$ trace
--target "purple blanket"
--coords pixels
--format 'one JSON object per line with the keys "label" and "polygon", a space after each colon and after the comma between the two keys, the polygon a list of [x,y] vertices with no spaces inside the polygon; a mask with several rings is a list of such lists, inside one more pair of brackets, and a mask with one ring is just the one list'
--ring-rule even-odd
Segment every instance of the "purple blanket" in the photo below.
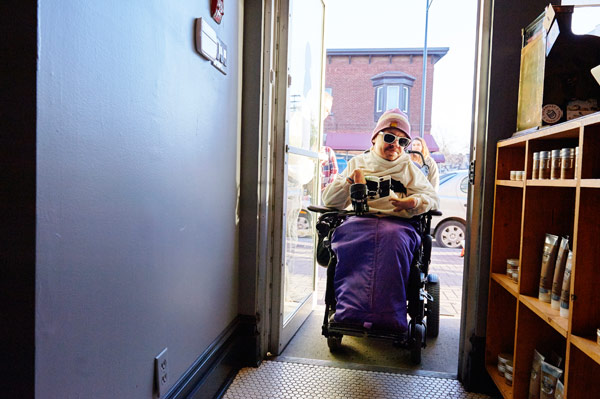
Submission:
{"label": "purple blanket", "polygon": [[406,289],[414,250],[420,245],[420,237],[409,221],[396,218],[378,217],[349,217],[334,233],[332,239],[332,248],[337,257],[337,263],[334,280],[335,294],[337,303],[334,321],[357,324],[368,328],[407,331],[407,310]]}

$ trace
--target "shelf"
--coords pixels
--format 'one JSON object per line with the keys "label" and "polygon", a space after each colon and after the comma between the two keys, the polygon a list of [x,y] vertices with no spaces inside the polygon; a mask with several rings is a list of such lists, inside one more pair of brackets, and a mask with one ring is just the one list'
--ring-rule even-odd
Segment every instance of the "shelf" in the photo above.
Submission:
{"label": "shelf", "polygon": [[498,273],[492,273],[492,279],[499,283],[502,286],[510,293],[515,297],[518,297],[518,285],[510,278],[507,275]]}
{"label": "shelf", "polygon": [[600,345],[594,340],[587,338],[571,335],[570,342],[578,348],[597,363],[600,364]]}
{"label": "shelf", "polygon": [[560,316],[560,311],[552,308],[550,304],[541,301],[536,298],[524,295],[520,295],[520,301],[542,319],[545,321],[563,336],[566,338],[568,326],[568,319]]}
{"label": "shelf", "polygon": [[[567,360],[565,370],[565,388],[570,397],[600,398],[600,346],[594,333],[600,326],[600,298],[596,281],[600,280],[600,268],[597,261],[600,257],[600,217],[597,211],[600,199],[600,130],[600,112],[562,123],[515,133],[512,137],[497,143],[494,194],[494,206],[489,274],[489,289],[486,347],[486,369],[504,398],[527,398],[533,349],[547,351],[554,350]],[[568,317],[561,317],[559,309],[552,309],[551,304],[539,301],[538,294],[544,235],[548,233],[570,236],[574,255],[571,279],[571,292],[577,292],[577,301],[572,302]],[[533,156],[536,152],[579,147],[576,179],[532,179]],[[515,356],[514,383],[509,387],[497,371],[495,355],[502,352],[510,352],[512,347]],[[521,266],[518,284],[505,274],[507,258],[518,258]],[[507,180],[513,170],[524,170],[526,180]]]}
{"label": "shelf", "polygon": [[600,179],[581,179],[580,184],[581,187],[588,188],[600,188]]}
{"label": "shelf", "polygon": [[497,180],[496,183],[496,185],[501,186],[514,187],[518,187],[522,188],[524,186],[523,181],[509,180]]}
{"label": "shelf", "polygon": [[550,180],[547,179],[543,180],[527,180],[526,184],[527,186],[556,187],[576,187],[577,183],[576,179],[554,180]]}
{"label": "shelf", "polygon": [[507,385],[505,378],[499,374],[498,370],[496,365],[486,364],[486,369],[488,373],[498,388],[502,395],[504,399],[513,398],[513,391],[512,386]]}
{"label": "shelf", "polygon": [[577,118],[581,120],[583,126],[587,126],[600,123],[600,112],[596,112],[594,113],[583,117]]}
{"label": "shelf", "polygon": [[[568,121],[555,125],[543,127],[538,130],[518,132],[514,133],[513,137],[498,142],[498,147],[515,146],[524,146],[526,141],[538,139],[551,138],[551,139],[574,138],[578,137],[580,126],[587,124],[593,123],[589,116],[585,119]],[[597,117],[593,120],[596,121]]]}

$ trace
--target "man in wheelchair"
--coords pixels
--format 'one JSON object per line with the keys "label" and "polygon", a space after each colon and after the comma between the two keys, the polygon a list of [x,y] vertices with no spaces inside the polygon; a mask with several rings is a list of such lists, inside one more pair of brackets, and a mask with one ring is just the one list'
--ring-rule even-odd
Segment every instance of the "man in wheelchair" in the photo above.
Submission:
{"label": "man in wheelchair", "polygon": [[323,202],[325,206],[338,209],[347,209],[353,201],[358,214],[364,212],[364,216],[350,216],[335,230],[331,238],[331,249],[337,259],[333,285],[335,290],[335,321],[359,325],[367,329],[390,329],[397,331],[407,331],[407,296],[406,292],[413,255],[420,245],[421,239],[415,224],[414,216],[437,209],[439,200],[435,191],[419,168],[414,165],[405,149],[410,144],[410,125],[407,116],[397,108],[385,112],[380,118],[373,132],[371,149],[351,159],[346,169],[323,191]]}

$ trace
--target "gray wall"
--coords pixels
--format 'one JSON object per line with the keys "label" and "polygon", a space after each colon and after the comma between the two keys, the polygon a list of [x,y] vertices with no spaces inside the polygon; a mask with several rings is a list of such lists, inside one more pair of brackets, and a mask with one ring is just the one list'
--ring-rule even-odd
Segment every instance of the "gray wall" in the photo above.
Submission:
{"label": "gray wall", "polygon": [[[67,0],[59,2],[40,0],[38,28],[37,144],[36,353],[35,380],[37,397],[151,398],[154,356],[168,346],[171,386],[237,315],[238,300],[237,239],[238,124],[239,118],[238,29],[242,11],[237,1],[227,1],[224,20],[219,27],[209,16],[209,2],[156,0],[102,1]],[[229,48],[229,74],[225,77],[194,51],[193,27],[195,17],[207,17]]]}

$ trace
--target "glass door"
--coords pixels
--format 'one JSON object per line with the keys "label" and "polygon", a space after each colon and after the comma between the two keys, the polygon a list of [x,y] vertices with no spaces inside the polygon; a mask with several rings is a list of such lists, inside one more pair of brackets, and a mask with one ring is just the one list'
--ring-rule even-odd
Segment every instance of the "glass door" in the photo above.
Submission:
{"label": "glass door", "polygon": [[279,234],[274,241],[273,303],[270,351],[276,355],[282,351],[312,310],[315,285],[316,217],[307,210],[308,205],[318,204],[320,164],[318,153],[321,139],[324,53],[323,43],[324,5],[323,0],[280,0],[279,5],[278,53],[276,59],[277,92],[275,102],[274,141],[275,214],[281,216],[273,230]]}

